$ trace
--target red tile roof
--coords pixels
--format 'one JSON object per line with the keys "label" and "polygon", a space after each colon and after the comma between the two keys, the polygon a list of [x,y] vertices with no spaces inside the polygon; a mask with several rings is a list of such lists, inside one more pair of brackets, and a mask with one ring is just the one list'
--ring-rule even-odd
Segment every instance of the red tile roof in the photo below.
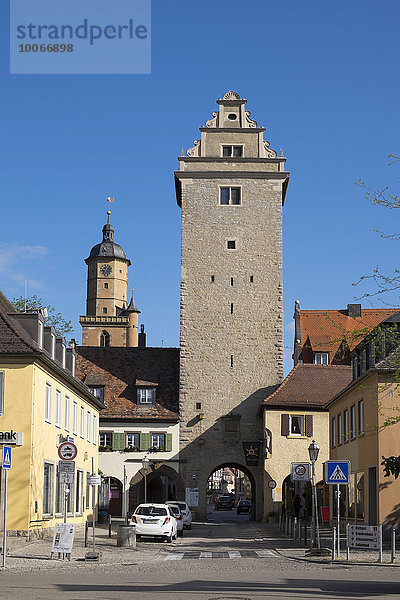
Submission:
{"label": "red tile roof", "polygon": [[288,375],[283,382],[261,405],[266,408],[273,407],[317,408],[322,409],[329,400],[347,386],[352,379],[352,368],[344,365],[325,365],[303,364],[298,363]]}
{"label": "red tile roof", "polygon": [[[89,385],[104,385],[104,400],[106,407],[100,414],[101,419],[161,420],[178,421],[179,371],[179,348],[170,348],[77,347],[76,374],[81,380]],[[142,406],[137,404],[137,385],[142,385],[149,381],[149,386],[156,386],[156,402],[154,406]]]}
{"label": "red tile roof", "polygon": [[364,309],[363,307],[361,317],[356,318],[347,316],[347,311],[343,310],[300,310],[301,343],[304,348],[308,338],[314,352],[330,352],[332,360],[340,346],[344,337],[351,351],[374,327],[392,315],[399,311],[399,309]]}

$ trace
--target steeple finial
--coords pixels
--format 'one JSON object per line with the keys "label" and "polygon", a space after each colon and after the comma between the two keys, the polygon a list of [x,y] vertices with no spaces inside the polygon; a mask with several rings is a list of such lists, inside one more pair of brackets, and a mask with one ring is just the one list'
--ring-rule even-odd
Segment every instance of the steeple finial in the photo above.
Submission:
{"label": "steeple finial", "polygon": [[110,219],[111,211],[108,210],[107,213],[107,220],[108,218],[107,223],[108,224],[110,224]]}

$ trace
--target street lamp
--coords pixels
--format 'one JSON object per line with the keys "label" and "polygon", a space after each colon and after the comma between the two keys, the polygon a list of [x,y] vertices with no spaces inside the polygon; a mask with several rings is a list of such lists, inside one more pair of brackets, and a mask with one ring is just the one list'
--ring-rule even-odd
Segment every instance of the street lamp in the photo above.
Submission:
{"label": "street lamp", "polygon": [[312,548],[320,548],[320,543],[318,521],[318,508],[316,486],[315,463],[317,461],[320,448],[314,439],[308,447],[309,457],[312,464]]}
{"label": "street lamp", "polygon": [[147,503],[147,473],[149,468],[150,462],[150,461],[146,454],[142,460],[142,464],[144,472],[144,486],[145,490],[144,497],[144,502]]}

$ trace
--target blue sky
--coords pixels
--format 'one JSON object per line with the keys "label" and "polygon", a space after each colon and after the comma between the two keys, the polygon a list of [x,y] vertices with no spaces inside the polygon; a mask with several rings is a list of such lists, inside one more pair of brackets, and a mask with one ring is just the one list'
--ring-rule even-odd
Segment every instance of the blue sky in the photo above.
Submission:
{"label": "blue sky", "polygon": [[[293,300],[299,299],[303,308],[345,308],[357,292],[351,284],[378,265],[387,273],[398,266],[398,242],[381,239],[373,230],[376,226],[390,233],[398,231],[398,213],[370,205],[354,182],[362,177],[373,186],[398,185],[399,166],[388,166],[388,153],[399,153],[399,80],[398,76],[400,4],[395,0],[324,3],[292,0],[281,3],[254,1],[191,2],[152,0],[152,75],[9,75],[8,12],[4,2],[0,9],[2,28],[0,57],[2,228],[0,239],[0,289],[9,297],[23,294],[26,279],[29,293],[39,295],[74,322],[76,339],[80,340],[79,315],[85,313],[86,267],[83,261],[92,246],[100,240],[109,194],[117,199],[111,209],[116,238],[132,261],[129,286],[135,288],[135,298],[151,345],[179,345],[180,212],[175,201],[173,175],[182,146],[186,150],[198,136],[198,129],[216,108],[215,100],[231,88],[246,98],[253,117],[267,129],[266,138],[278,152],[283,147],[291,177],[284,212],[284,281],[286,372],[291,366]],[[399,303],[396,295],[387,301]]]}

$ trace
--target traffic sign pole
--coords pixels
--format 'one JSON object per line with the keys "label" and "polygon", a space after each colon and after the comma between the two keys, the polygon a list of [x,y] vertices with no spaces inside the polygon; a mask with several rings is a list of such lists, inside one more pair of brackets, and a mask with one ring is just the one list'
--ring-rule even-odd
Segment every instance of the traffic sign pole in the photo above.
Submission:
{"label": "traffic sign pole", "polygon": [[337,512],[337,556],[339,559],[340,553],[340,492],[340,487],[338,483],[336,486]]}
{"label": "traffic sign pole", "polygon": [[4,568],[6,564],[6,552],[7,530],[7,498],[8,476],[8,469],[4,469],[5,473],[4,496],[4,507],[3,530],[3,546],[2,567]]}

